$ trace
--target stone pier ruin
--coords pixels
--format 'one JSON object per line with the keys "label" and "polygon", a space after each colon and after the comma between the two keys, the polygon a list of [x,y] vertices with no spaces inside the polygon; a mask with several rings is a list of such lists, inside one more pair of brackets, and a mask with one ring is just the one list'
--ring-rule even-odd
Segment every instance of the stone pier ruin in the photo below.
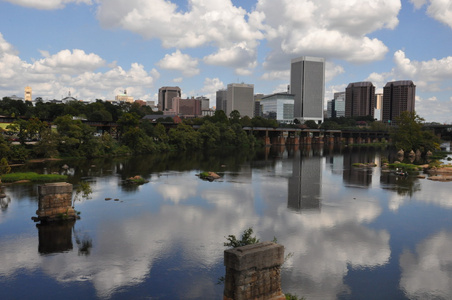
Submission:
{"label": "stone pier ruin", "polygon": [[38,186],[38,192],[39,196],[38,209],[36,212],[37,216],[33,218],[33,220],[46,222],[51,221],[74,220],[78,217],[72,205],[72,194],[73,188],[72,184],[62,182],[57,183],[49,183]]}
{"label": "stone pier ruin", "polygon": [[284,300],[286,296],[282,293],[281,286],[281,272],[280,268],[284,261],[284,246],[271,242],[264,242],[226,250],[224,253],[224,263],[226,267],[225,285],[223,297],[224,300],[265,299],[280,300]]}

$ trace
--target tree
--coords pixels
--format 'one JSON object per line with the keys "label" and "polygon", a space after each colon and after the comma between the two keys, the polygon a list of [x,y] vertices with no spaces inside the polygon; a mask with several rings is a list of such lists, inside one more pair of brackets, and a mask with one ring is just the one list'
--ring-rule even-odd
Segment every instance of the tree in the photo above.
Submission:
{"label": "tree", "polygon": [[433,133],[422,131],[422,122],[425,120],[413,112],[404,111],[396,120],[397,126],[394,127],[391,132],[391,136],[397,149],[401,149],[407,152],[412,150],[414,151],[419,150],[423,153],[434,150],[439,148],[440,140]]}
{"label": "tree", "polygon": [[218,110],[216,111],[215,111],[214,115],[211,119],[212,122],[215,123],[222,123],[229,124],[229,121],[224,111],[222,110]]}
{"label": "tree", "polygon": [[308,128],[312,129],[316,129],[318,128],[318,124],[313,120],[308,120],[304,123]]}
{"label": "tree", "polygon": [[206,121],[199,129],[198,131],[200,135],[203,140],[203,143],[204,147],[208,148],[212,148],[217,147],[220,140],[221,135],[220,134],[220,129],[215,124],[210,122],[211,121]]}
{"label": "tree", "polygon": [[259,243],[259,239],[256,238],[256,236],[252,236],[253,232],[253,228],[249,226],[249,228],[245,230],[242,234],[241,239],[239,240],[234,236],[236,235],[230,235],[226,238],[228,242],[225,242],[224,245],[226,247],[230,247],[235,248],[247,245]]}
{"label": "tree", "polygon": [[239,111],[237,110],[233,110],[229,115],[230,123],[239,123],[240,119],[241,116]]}

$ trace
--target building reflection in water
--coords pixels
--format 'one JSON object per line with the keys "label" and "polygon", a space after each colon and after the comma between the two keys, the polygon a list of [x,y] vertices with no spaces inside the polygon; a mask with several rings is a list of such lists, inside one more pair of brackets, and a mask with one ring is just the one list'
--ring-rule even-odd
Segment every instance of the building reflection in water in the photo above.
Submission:
{"label": "building reflection in water", "polygon": [[62,222],[56,222],[44,224],[37,224],[36,226],[38,229],[39,243],[38,250],[40,254],[46,254],[59,253],[73,250],[72,233],[75,222],[75,220],[69,221],[70,220]]}
{"label": "building reflection in water", "polygon": [[322,159],[321,155],[314,155],[319,151],[312,151],[311,147],[307,147],[303,152],[303,157],[301,156],[300,151],[295,151],[293,156],[292,175],[288,181],[288,208],[295,211],[300,212],[303,210],[320,210],[321,179],[321,163]]}
{"label": "building reflection in water", "polygon": [[354,167],[353,164],[358,163],[375,163],[375,152],[361,151],[351,151],[347,153],[344,153],[343,167],[343,180],[346,186],[352,187],[356,187],[369,188],[372,183],[372,179],[373,167]]}

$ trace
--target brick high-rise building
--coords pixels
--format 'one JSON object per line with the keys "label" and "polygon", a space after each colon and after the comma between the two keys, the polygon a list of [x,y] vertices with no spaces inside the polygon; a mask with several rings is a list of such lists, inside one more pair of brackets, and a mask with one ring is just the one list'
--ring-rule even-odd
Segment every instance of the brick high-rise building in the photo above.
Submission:
{"label": "brick high-rise building", "polygon": [[177,97],[181,98],[181,89],[177,86],[175,87],[162,87],[159,89],[158,100],[158,106],[159,110],[164,111],[172,108],[172,98]]}
{"label": "brick high-rise building", "polygon": [[374,116],[375,102],[375,89],[374,85],[370,82],[355,82],[348,85],[346,89],[345,100],[345,117],[368,116]]}
{"label": "brick high-rise building", "polygon": [[398,81],[388,82],[383,89],[383,112],[382,121],[388,123],[393,123],[398,116],[404,111],[415,112],[415,91],[416,87],[411,80],[402,80]]}

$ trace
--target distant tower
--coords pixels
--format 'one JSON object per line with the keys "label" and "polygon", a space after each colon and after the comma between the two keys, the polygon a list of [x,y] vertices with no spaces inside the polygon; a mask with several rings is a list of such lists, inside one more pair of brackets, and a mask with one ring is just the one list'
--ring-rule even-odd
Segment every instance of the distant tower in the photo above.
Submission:
{"label": "distant tower", "polygon": [[241,116],[247,116],[253,119],[254,113],[254,84],[248,84],[240,83],[242,84],[232,83],[233,84],[228,84],[227,89],[227,99],[226,110],[225,112],[228,117],[231,112],[235,110],[239,111]]}
{"label": "distant tower", "polygon": [[415,112],[415,91],[416,87],[411,80],[404,80],[398,81],[388,82],[383,89],[383,122],[390,123],[394,122],[395,118],[399,117],[402,112],[407,111],[411,112]]}
{"label": "distant tower", "polygon": [[217,111],[222,110],[226,113],[227,94],[227,90],[225,89],[221,89],[223,90],[218,90],[216,93],[216,109]]}
{"label": "distant tower", "polygon": [[374,116],[375,102],[375,89],[374,85],[370,82],[355,82],[348,85],[346,89],[345,102],[345,117],[368,116]]}
{"label": "distant tower", "polygon": [[181,97],[181,89],[177,86],[175,87],[162,87],[159,89],[158,100],[158,104],[159,110],[164,111],[172,108],[172,102],[171,100],[175,97]]}
{"label": "distant tower", "polygon": [[294,94],[294,119],[298,119],[300,122],[304,122],[308,120],[313,120],[317,122],[322,122],[324,117],[324,100],[325,66],[324,58],[302,56],[291,60],[290,82],[291,94]]}
{"label": "distant tower", "polygon": [[32,88],[30,86],[26,86],[24,90],[25,94],[24,98],[25,100],[26,101],[32,101]]}

